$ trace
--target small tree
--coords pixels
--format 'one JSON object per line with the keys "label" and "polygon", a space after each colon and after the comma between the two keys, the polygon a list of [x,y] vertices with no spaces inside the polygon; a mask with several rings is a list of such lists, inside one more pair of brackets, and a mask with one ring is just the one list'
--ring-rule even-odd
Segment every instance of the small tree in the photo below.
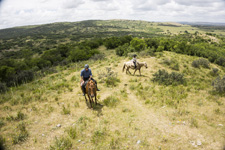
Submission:
{"label": "small tree", "polygon": [[130,41],[130,45],[135,49],[135,51],[139,52],[145,49],[147,45],[146,44],[144,40],[142,39],[137,38],[133,38],[131,42]]}
{"label": "small tree", "polygon": [[116,50],[116,54],[120,56],[127,56],[128,52],[128,50],[129,44],[127,43],[122,46],[119,46]]}

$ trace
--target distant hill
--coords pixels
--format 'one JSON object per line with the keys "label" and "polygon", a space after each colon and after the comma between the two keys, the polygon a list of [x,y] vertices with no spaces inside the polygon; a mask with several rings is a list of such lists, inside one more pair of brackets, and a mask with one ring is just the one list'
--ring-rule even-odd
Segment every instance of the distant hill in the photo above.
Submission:
{"label": "distant hill", "polygon": [[40,36],[46,36],[50,38],[60,39],[61,38],[65,38],[65,36],[68,38],[78,39],[82,38],[99,37],[118,36],[130,34],[136,36],[140,35],[138,36],[154,35],[163,31],[162,29],[158,29],[153,27],[153,23],[151,22],[142,21],[124,20],[109,20],[105,21],[97,20],[86,20],[88,21],[74,22],[65,22],[48,24],[31,26],[27,26],[19,27],[4,29],[0,30],[0,39],[8,39],[20,37],[25,37],[29,36],[33,37],[40,38]]}
{"label": "distant hill", "polygon": [[225,23],[219,23],[205,22],[180,22],[178,23],[190,25],[194,25],[197,26],[195,25],[206,26],[225,26]]}

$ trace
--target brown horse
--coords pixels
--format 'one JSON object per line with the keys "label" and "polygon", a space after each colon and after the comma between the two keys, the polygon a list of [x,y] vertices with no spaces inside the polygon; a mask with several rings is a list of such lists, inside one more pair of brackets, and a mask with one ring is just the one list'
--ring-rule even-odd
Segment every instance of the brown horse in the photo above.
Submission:
{"label": "brown horse", "polygon": [[[86,86],[85,97],[86,102],[87,102],[86,93],[87,95],[88,96],[91,108],[92,108],[92,103],[94,103],[93,99],[95,96],[95,104],[97,104],[97,97],[96,99],[97,95],[97,91],[96,93],[97,89],[95,82],[93,80],[89,79]],[[81,88],[82,90],[82,87]]]}
{"label": "brown horse", "polygon": [[135,74],[135,73],[138,69],[139,71],[140,76],[141,74],[140,70],[144,65],[147,69],[148,67],[146,62],[137,62],[137,64],[136,69],[133,62],[131,61],[127,62],[125,62],[123,68],[123,73],[126,67],[126,74],[128,71],[131,75],[131,71],[130,73],[129,69],[134,69],[135,70],[133,74],[134,76]]}

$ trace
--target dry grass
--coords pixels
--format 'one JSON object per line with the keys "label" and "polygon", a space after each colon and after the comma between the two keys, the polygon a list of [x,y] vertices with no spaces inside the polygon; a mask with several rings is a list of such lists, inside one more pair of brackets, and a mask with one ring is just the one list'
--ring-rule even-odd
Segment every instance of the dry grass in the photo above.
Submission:
{"label": "dry grass", "polygon": [[[107,87],[103,83],[99,83],[100,92],[98,92],[98,100],[101,105],[97,105],[93,110],[88,107],[81,93],[78,80],[81,68],[77,68],[75,64],[71,67],[36,81],[21,86],[17,88],[13,88],[10,92],[0,96],[0,98],[11,99],[0,106],[0,118],[4,123],[0,128],[1,134],[6,140],[6,144],[11,150],[38,149],[43,150],[62,146],[63,141],[68,144],[63,148],[80,149],[185,149],[221,149],[224,143],[225,133],[225,108],[224,106],[225,100],[222,96],[209,94],[212,89],[211,81],[215,78],[209,75],[209,69],[201,68],[193,68],[190,63],[197,58],[168,52],[163,53],[156,58],[144,58],[139,61],[146,61],[150,68],[142,70],[143,76],[133,76],[122,73],[122,63],[128,59],[115,56],[114,51],[107,51],[101,46],[101,51],[105,52],[108,60],[93,62],[89,62],[96,80],[98,69],[103,70],[107,67],[111,67],[113,71],[118,73],[117,77],[121,80],[116,87]],[[153,74],[160,69],[164,69],[170,72],[175,71],[168,66],[161,63],[162,59],[175,59],[179,65],[179,72],[183,73],[187,79],[187,85],[171,86],[158,85],[157,83],[152,82]],[[12,140],[11,136],[14,132],[16,127],[21,124],[21,120],[15,120],[7,121],[5,117],[12,116],[21,118],[21,112],[25,115],[22,120],[26,126],[29,135],[26,139],[17,144],[12,144]],[[111,94],[117,102],[113,107],[104,106],[104,100],[110,99]],[[192,142],[196,143],[201,140],[201,145],[195,147]],[[211,64],[212,67],[218,68],[218,66]],[[225,74],[221,70],[219,74]],[[59,123],[62,127],[56,127]],[[172,106],[169,102],[174,102]],[[26,98],[27,102],[23,103]]]}

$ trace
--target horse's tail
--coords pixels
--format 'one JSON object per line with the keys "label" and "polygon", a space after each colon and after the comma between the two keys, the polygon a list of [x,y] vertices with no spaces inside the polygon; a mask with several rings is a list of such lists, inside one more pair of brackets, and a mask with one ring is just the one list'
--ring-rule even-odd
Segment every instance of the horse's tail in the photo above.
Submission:
{"label": "horse's tail", "polygon": [[124,72],[125,66],[125,62],[123,68],[122,72]]}

